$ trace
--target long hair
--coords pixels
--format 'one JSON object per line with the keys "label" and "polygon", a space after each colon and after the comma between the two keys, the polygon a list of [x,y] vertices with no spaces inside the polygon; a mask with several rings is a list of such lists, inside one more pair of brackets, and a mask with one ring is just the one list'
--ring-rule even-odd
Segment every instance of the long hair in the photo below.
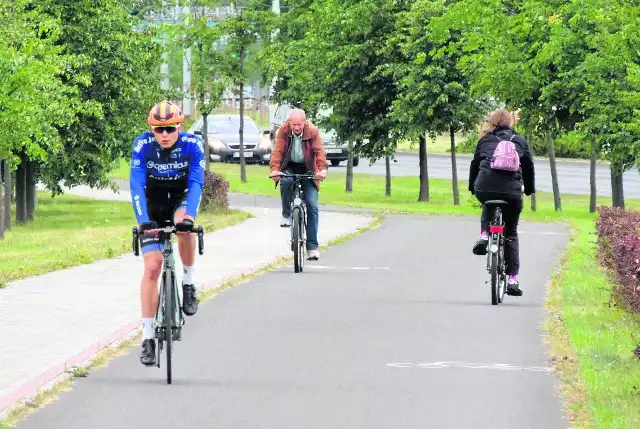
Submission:
{"label": "long hair", "polygon": [[481,132],[481,136],[485,136],[493,132],[496,128],[501,127],[511,127],[514,121],[514,117],[508,110],[504,109],[497,109],[489,114],[486,122],[483,127]]}

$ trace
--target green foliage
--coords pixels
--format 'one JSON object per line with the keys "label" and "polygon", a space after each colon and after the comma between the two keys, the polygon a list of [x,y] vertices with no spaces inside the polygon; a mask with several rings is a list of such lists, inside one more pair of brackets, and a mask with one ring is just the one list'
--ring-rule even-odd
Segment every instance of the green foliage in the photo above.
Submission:
{"label": "green foliage", "polygon": [[440,16],[447,11],[447,5],[445,1],[420,0],[413,3],[410,9],[399,15],[395,34],[389,38],[386,53],[390,55],[399,48],[402,55],[396,58],[397,62],[390,70],[398,87],[398,97],[393,103],[392,114],[401,125],[397,131],[415,139],[426,131],[433,137],[449,131],[468,131],[474,128],[479,120],[488,110],[488,103],[485,97],[473,98],[469,92],[470,81],[459,71],[457,66],[461,56],[459,52],[449,49],[449,44],[454,43],[460,37],[453,32],[448,39],[435,40],[428,26],[432,18]]}
{"label": "green foliage", "polygon": [[355,152],[373,159],[378,159],[395,151],[397,138],[393,134],[395,119],[389,114],[392,102],[396,97],[397,91],[393,76],[387,72],[392,62],[384,51],[388,39],[395,30],[395,21],[398,13],[408,9],[410,2],[385,0],[340,1],[331,0],[320,2],[301,2],[293,11],[283,14],[278,23],[279,34],[264,56],[269,70],[268,78],[277,76],[275,99],[303,107],[313,115],[320,109],[331,108],[331,115],[322,119],[319,124],[336,131],[339,139],[356,141]]}
{"label": "green foliage", "polygon": [[137,21],[128,13],[124,2],[119,0],[37,1],[19,0],[10,5],[5,2],[0,5],[0,18],[10,24],[0,29],[7,46],[0,50],[0,120],[11,131],[4,141],[0,157],[13,153],[14,166],[20,152],[37,163],[39,178],[55,193],[61,193],[60,180],[70,186],[84,184],[103,186],[107,184],[106,174],[113,166],[113,161],[127,153],[136,134],[143,130],[146,112],[157,98],[159,51],[152,41],[151,34],[133,29]]}
{"label": "green foliage", "polygon": [[0,3],[0,37],[3,41],[0,50],[0,126],[7,130],[0,145],[0,158],[9,158],[15,167],[19,162],[18,154],[26,153],[31,159],[45,161],[53,153],[63,150],[63,143],[57,131],[57,127],[70,126],[75,120],[76,112],[91,106],[83,106],[77,98],[77,85],[88,82],[88,75],[73,73],[73,69],[83,62],[82,58],[69,54],[58,42],[63,31],[63,23],[59,18],[48,15],[40,2],[25,0]]}
{"label": "green foliage", "polygon": [[219,49],[220,41],[222,36],[219,26],[209,26],[208,10],[221,5],[219,0],[202,0],[186,2],[190,13],[183,15],[184,23],[174,29],[175,37],[178,41],[177,45],[182,49],[193,47],[191,61],[191,90],[197,100],[199,113],[208,114],[218,105],[221,96],[229,81],[224,75],[222,64],[223,56]]}
{"label": "green foliage", "polygon": [[91,77],[90,84],[81,87],[81,100],[96,104],[96,112],[86,111],[81,113],[77,124],[59,129],[65,144],[65,151],[61,153],[46,166],[46,183],[53,188],[63,179],[70,185],[81,183],[92,185],[107,185],[106,175],[116,160],[129,153],[133,139],[146,128],[146,113],[153,103],[157,102],[161,96],[158,89],[160,48],[153,40],[154,33],[146,31],[134,31],[134,26],[138,21],[128,14],[123,2],[118,0],[72,0],[61,6],[59,1],[50,2],[50,10],[65,23],[61,41],[67,51],[87,58],[87,64],[76,69],[76,73],[84,73]]}

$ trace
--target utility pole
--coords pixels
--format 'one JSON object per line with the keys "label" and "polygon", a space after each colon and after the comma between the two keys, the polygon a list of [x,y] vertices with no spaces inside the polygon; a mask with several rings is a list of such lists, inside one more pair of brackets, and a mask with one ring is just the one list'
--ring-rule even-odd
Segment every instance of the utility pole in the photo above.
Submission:
{"label": "utility pole", "polygon": [[[162,39],[162,46],[163,54],[162,52],[161,77],[161,89],[168,90],[170,86],[169,76],[168,53],[166,50],[167,38],[167,34],[163,28]],[[164,27],[165,21],[165,15],[166,5],[164,0],[162,2],[161,18],[161,22]]]}
{"label": "utility pole", "polygon": [[[190,117],[193,115],[193,111],[191,93],[191,68],[192,48],[190,45],[185,51],[183,58],[183,101],[182,112],[186,117]],[[184,6],[182,10],[185,21],[185,25],[188,25],[189,16],[190,10],[188,6]]]}
{"label": "utility pole", "polygon": [[[272,122],[275,114],[275,107],[271,101],[271,97],[273,96],[275,85],[277,78],[278,77],[274,77],[272,81],[271,86],[268,93],[269,102],[268,107],[269,105],[269,119],[270,123]],[[272,10],[276,15],[280,15],[281,12],[280,7],[280,0],[272,0]],[[274,30],[271,36],[273,40],[277,34],[277,30]]]}

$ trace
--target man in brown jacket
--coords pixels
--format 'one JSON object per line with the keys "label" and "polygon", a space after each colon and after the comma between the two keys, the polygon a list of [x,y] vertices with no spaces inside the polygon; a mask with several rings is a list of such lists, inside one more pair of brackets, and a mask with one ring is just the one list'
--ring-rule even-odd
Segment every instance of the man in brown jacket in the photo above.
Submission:
{"label": "man in brown jacket", "polygon": [[318,206],[318,194],[320,182],[325,179],[328,166],[321,136],[317,127],[306,120],[305,112],[300,109],[295,109],[290,112],[289,118],[277,131],[274,148],[271,154],[270,163],[271,176],[275,182],[281,181],[282,213],[281,227],[289,227],[291,223],[291,210],[290,203],[292,178],[280,178],[279,175],[283,173],[293,174],[316,173],[314,182],[306,178],[303,182],[303,186],[307,208],[307,247],[309,260],[317,260],[319,256],[317,235],[319,219]]}

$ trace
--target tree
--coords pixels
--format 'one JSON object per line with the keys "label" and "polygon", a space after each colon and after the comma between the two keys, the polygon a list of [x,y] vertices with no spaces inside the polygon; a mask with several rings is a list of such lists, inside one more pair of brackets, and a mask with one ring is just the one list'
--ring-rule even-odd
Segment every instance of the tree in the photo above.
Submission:
{"label": "tree", "polygon": [[470,84],[458,69],[458,63],[461,59],[460,51],[449,49],[449,44],[457,42],[459,36],[455,33],[451,32],[449,38],[436,40],[429,29],[430,20],[446,12],[447,1],[420,0],[413,3],[411,9],[401,14],[398,19],[395,35],[388,40],[387,52],[400,48],[402,55],[399,62],[391,68],[398,90],[397,99],[393,102],[392,115],[396,118],[402,133],[413,139],[418,138],[420,142],[421,185],[418,201],[428,201],[428,177],[426,164],[426,146],[425,131],[432,138],[445,132],[449,132],[451,140],[452,186],[454,204],[459,205],[455,143],[455,133],[459,131],[468,131],[475,127],[478,121],[488,108],[485,98],[473,99],[468,90]]}
{"label": "tree", "polygon": [[[390,156],[395,152],[397,136],[394,132],[393,119],[389,114],[392,100],[396,98],[396,88],[392,77],[385,70],[390,62],[383,49],[390,34],[394,31],[396,14],[407,8],[410,2],[389,0],[379,1],[370,0],[348,1],[329,0],[321,2],[306,3],[296,10],[282,14],[279,26],[280,31],[268,50],[269,73],[266,78],[277,77],[275,88],[277,100],[300,105],[312,114],[322,108],[331,108],[332,114],[320,120],[320,126],[335,130],[340,141],[354,141],[353,152],[374,161]],[[390,183],[390,169],[387,169],[387,183]],[[297,17],[293,23],[290,15]]]}
{"label": "tree", "polygon": [[61,180],[68,186],[82,184],[101,187],[110,185],[107,175],[117,160],[130,153],[131,143],[137,134],[146,129],[146,114],[152,105],[162,99],[158,88],[159,76],[158,67],[161,51],[154,39],[154,30],[134,29],[141,22],[126,11],[129,3],[122,0],[46,0],[38,2],[47,13],[62,23],[60,36],[55,45],[66,53],[83,60],[75,63],[63,79],[64,87],[79,87],[78,113],[57,127],[64,148],[48,156],[46,161],[38,165],[39,177],[54,194],[62,193]]}
{"label": "tree", "polygon": [[461,36],[459,41],[451,46],[462,51],[464,57],[459,63],[463,72],[473,83],[473,93],[480,95],[489,94],[504,102],[508,107],[520,110],[524,127],[530,133],[542,133],[547,143],[552,173],[555,208],[561,211],[561,204],[556,169],[554,147],[554,137],[572,130],[582,118],[579,108],[584,92],[583,82],[572,77],[570,71],[583,59],[586,48],[582,40],[567,29],[568,18],[580,8],[581,2],[575,2],[528,0],[506,3],[499,0],[472,1],[462,0],[451,7],[442,19],[436,19],[432,29],[442,40],[450,37],[452,31],[457,31]]}
{"label": "tree", "polygon": [[191,60],[191,90],[195,97],[198,110],[204,120],[202,129],[205,153],[205,170],[209,171],[210,155],[210,149],[208,135],[208,115],[220,104],[220,100],[225,89],[229,84],[229,80],[226,76],[223,64],[224,54],[221,48],[224,40],[222,32],[218,26],[209,26],[210,10],[220,4],[220,0],[192,0],[187,4],[188,10],[183,25],[176,29],[184,36],[180,39],[180,44],[183,50],[193,46],[195,50]]}
{"label": "tree", "polygon": [[244,87],[249,78],[250,72],[247,62],[247,54],[251,46],[255,44],[261,36],[266,39],[268,35],[269,21],[272,14],[270,6],[261,0],[231,0],[231,4],[234,9],[234,14],[218,24],[221,36],[224,38],[223,57],[225,76],[229,78],[239,98],[240,117],[239,132],[239,154],[241,170],[241,181],[246,184],[246,167],[244,147]]}
{"label": "tree", "polygon": [[[62,20],[49,14],[42,3],[28,0],[0,3],[0,34],[4,44],[0,51],[0,125],[11,132],[5,134],[0,150],[0,159],[7,159],[6,164],[25,172],[34,169],[34,163],[44,163],[63,150],[63,143],[57,128],[71,124],[76,120],[77,111],[91,108],[78,100],[77,84],[87,81],[86,76],[73,74],[73,68],[81,63],[82,59],[65,51],[59,42],[62,35]],[[33,205],[26,206],[27,178],[31,199],[35,198],[35,178],[24,176],[24,186],[16,187],[16,200],[23,203],[17,213],[17,223],[26,222],[33,214]],[[10,225],[10,210],[6,210],[6,225]],[[5,198],[11,193],[5,192]]]}
{"label": "tree", "polygon": [[585,89],[589,95],[584,101],[581,107],[585,113],[585,119],[578,125],[582,134],[591,136],[594,150],[598,149],[604,158],[611,162],[612,203],[616,207],[624,208],[623,173],[640,160],[640,145],[637,138],[638,126],[638,112],[640,108],[640,82],[638,78],[639,62],[637,56],[640,40],[637,35],[638,27],[636,19],[638,7],[627,4],[617,4],[613,3],[599,8],[594,21],[595,30],[592,37],[588,38],[590,51],[580,68],[582,78],[585,80]]}

